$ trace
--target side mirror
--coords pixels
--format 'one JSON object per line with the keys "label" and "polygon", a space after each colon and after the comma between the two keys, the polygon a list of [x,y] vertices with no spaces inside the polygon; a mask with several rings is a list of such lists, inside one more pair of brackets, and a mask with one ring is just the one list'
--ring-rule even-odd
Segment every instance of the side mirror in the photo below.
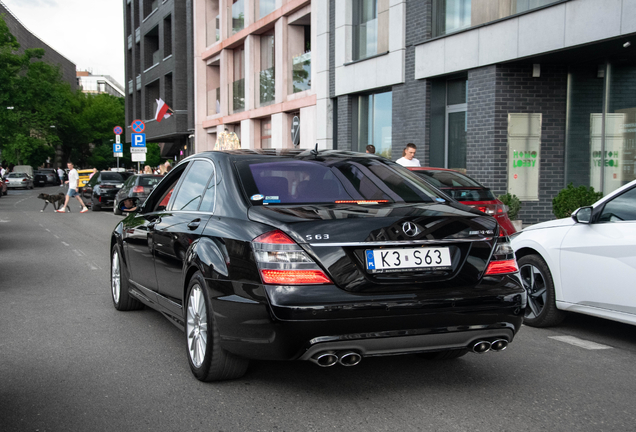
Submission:
{"label": "side mirror", "polygon": [[576,222],[578,223],[589,224],[591,223],[592,212],[593,208],[590,206],[585,206],[587,207],[582,207],[576,210],[572,215],[572,219]]}

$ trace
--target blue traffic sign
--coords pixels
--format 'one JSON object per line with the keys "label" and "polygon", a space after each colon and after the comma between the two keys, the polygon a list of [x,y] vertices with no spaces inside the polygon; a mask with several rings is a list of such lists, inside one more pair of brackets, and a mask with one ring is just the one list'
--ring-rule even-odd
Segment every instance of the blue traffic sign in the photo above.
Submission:
{"label": "blue traffic sign", "polygon": [[142,133],[145,129],[145,123],[142,121],[140,120],[136,120],[132,122],[131,127],[134,133]]}
{"label": "blue traffic sign", "polygon": [[113,131],[114,131],[114,134],[119,135],[121,135],[123,133],[123,129],[119,126],[116,126]]}
{"label": "blue traffic sign", "polygon": [[117,144],[113,144],[113,152],[115,153],[119,153],[123,152],[123,144],[119,143]]}
{"label": "blue traffic sign", "polygon": [[146,147],[146,134],[142,133],[138,133],[136,134],[131,134],[132,143],[132,147]]}

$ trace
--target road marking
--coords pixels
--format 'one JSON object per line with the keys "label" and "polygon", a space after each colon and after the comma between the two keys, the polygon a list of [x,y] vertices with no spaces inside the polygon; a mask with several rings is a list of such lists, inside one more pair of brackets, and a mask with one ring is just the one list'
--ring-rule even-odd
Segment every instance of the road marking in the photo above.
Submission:
{"label": "road marking", "polygon": [[61,238],[57,235],[53,234],[56,239],[57,239]]}
{"label": "road marking", "polygon": [[61,243],[66,246],[71,246],[67,243],[62,241]]}
{"label": "road marking", "polygon": [[48,232],[52,232],[48,229],[44,229]]}
{"label": "road marking", "polygon": [[9,223],[12,221],[8,220],[0,220],[0,223]]}
{"label": "road marking", "polygon": [[72,249],[73,253],[75,253],[78,257],[82,257],[84,255],[78,250],[74,249],[73,251]]}
{"label": "road marking", "polygon": [[563,342],[586,349],[591,350],[595,350],[610,349],[612,347],[584,340],[573,336],[553,336],[549,339],[552,339]]}

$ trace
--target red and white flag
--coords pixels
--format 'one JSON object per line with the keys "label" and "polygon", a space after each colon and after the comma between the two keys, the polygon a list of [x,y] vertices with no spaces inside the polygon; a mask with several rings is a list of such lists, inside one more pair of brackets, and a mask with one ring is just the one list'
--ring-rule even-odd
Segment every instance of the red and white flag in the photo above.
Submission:
{"label": "red and white flag", "polygon": [[157,107],[155,118],[157,122],[161,122],[164,118],[167,118],[171,116],[173,112],[167,104],[160,98],[161,99],[156,100],[158,106]]}

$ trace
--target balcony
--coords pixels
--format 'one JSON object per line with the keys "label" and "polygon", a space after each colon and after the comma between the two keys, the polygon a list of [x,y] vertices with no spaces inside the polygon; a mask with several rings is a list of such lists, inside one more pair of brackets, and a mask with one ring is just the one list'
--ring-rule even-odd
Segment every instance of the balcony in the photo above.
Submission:
{"label": "balcony", "polygon": [[235,81],[229,85],[229,113],[232,114],[242,112],[245,110],[245,78],[240,79]]}
{"label": "balcony", "polygon": [[292,57],[292,62],[290,86],[291,86],[289,93],[292,94],[307,90],[311,88],[311,52],[306,52],[304,54]]}
{"label": "balcony", "polygon": [[207,115],[210,116],[222,113],[221,112],[220,97],[220,87],[212,90],[208,90],[207,95]]}
{"label": "balcony", "polygon": [[141,75],[137,75],[136,80],[136,90],[140,90],[141,88]]}
{"label": "balcony", "polygon": [[128,83],[128,93],[131,94],[133,93],[133,80],[129,80]]}
{"label": "balcony", "polygon": [[257,73],[257,78],[256,82],[258,83],[255,94],[256,107],[260,107],[269,105],[275,102],[275,68],[271,67]]}
{"label": "balcony", "polygon": [[128,49],[132,49],[133,42],[132,35],[128,35],[127,39]]}
{"label": "balcony", "polygon": [[135,43],[139,43],[140,41],[141,34],[140,31],[140,27],[137,27],[135,31]]}

